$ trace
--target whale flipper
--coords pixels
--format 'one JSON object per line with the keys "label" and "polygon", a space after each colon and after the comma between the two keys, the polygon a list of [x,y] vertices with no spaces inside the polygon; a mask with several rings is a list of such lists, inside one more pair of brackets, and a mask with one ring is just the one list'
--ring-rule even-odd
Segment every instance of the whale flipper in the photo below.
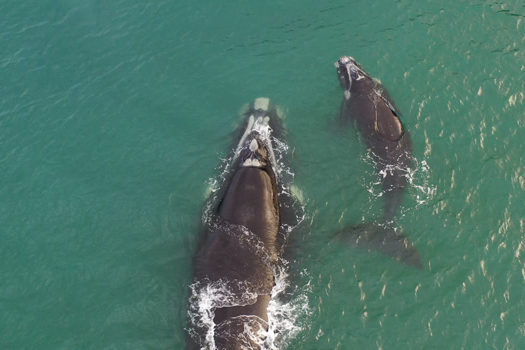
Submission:
{"label": "whale flipper", "polygon": [[420,269],[424,269],[419,253],[412,242],[404,235],[396,230],[394,225],[390,224],[365,223],[360,225],[348,227],[336,234],[336,239],[348,242],[350,245],[371,250],[375,250],[406,264]]}

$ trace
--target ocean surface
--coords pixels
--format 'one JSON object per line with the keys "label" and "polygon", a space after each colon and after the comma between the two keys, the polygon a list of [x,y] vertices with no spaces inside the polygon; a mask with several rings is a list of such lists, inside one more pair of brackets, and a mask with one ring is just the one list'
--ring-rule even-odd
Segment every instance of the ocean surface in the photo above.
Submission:
{"label": "ocean surface", "polygon": [[[283,111],[295,183],[306,213],[302,229],[297,231],[286,278],[290,291],[283,305],[289,322],[283,322],[279,333],[290,335],[278,345],[283,349],[525,349],[525,54],[525,3],[521,0],[483,1],[253,1],[133,1],[57,0],[26,1],[2,0],[0,10],[0,349],[184,349],[192,268],[206,195],[231,147],[242,107],[259,96],[269,97]],[[382,209],[381,189],[369,156],[355,129],[341,130],[336,122],[342,95],[333,63],[342,55],[352,55],[369,74],[380,79],[401,111],[403,121],[413,140],[414,169],[396,222],[419,250],[425,269],[420,271],[379,254],[333,242],[333,232],[380,217]]]}

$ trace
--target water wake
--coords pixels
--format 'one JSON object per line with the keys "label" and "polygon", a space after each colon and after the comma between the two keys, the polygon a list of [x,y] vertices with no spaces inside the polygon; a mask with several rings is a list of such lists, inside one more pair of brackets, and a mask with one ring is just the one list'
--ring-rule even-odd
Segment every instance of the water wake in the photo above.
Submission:
{"label": "water wake", "polygon": [[416,204],[412,206],[401,206],[399,215],[402,217],[421,206],[426,204],[433,199],[437,190],[437,186],[430,183],[431,173],[431,169],[424,158],[422,161],[412,155],[411,166],[405,168],[395,164],[381,164],[382,169],[379,173],[378,179],[376,170],[378,158],[373,155],[372,151],[369,150],[361,159],[370,166],[366,176],[361,178],[362,184],[369,194],[369,206],[368,211],[370,212],[378,199],[384,196],[385,192],[381,185],[383,180],[387,175],[396,172],[401,174],[407,179],[406,191],[409,196],[415,200]]}
{"label": "water wake", "polygon": [[[307,327],[307,321],[311,313],[308,296],[310,292],[310,284],[300,287],[291,287],[286,260],[281,260],[275,269],[275,283],[268,308],[268,323],[256,316],[239,316],[236,321],[241,321],[244,328],[243,334],[226,334],[221,328],[228,329],[228,324],[215,325],[214,320],[215,310],[225,307],[254,304],[258,294],[247,292],[251,287],[238,281],[234,283],[223,281],[217,281],[210,283],[196,282],[190,286],[191,290],[189,317],[191,325],[189,331],[191,336],[203,345],[205,349],[212,350],[218,349],[215,343],[215,333],[221,333],[222,338],[243,339],[246,350],[252,348],[252,344],[257,344],[257,349],[274,350],[282,349],[303,330]],[[246,292],[239,294],[239,289]],[[267,325],[266,329],[261,325]]]}

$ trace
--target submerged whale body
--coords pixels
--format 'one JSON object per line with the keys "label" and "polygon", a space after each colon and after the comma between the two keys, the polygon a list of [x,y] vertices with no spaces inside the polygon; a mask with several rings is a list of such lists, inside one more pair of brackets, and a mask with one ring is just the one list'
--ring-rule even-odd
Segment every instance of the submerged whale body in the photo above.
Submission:
{"label": "submerged whale body", "polygon": [[411,163],[412,146],[409,133],[405,129],[401,121],[399,111],[380,82],[370,77],[354,59],[348,56],[343,56],[335,64],[341,86],[343,90],[343,99],[340,112],[340,118],[343,123],[351,122],[355,124],[371,154],[377,171],[381,178],[384,204],[383,216],[380,222],[376,224],[366,224],[344,230],[341,235],[357,245],[377,249],[388,255],[411,265],[422,268],[420,257],[410,241],[403,235],[399,233],[394,222],[394,218],[401,203],[404,191],[407,184],[407,178]]}
{"label": "submerged whale body", "polygon": [[259,349],[265,340],[265,333],[268,328],[268,307],[275,282],[275,273],[282,251],[285,233],[283,229],[285,218],[283,184],[277,173],[275,136],[280,127],[280,120],[268,99],[258,98],[250,107],[245,116],[245,122],[229,166],[228,175],[223,185],[217,192],[209,211],[205,214],[202,241],[194,262],[195,281],[190,299],[190,337],[187,348],[222,349]]}

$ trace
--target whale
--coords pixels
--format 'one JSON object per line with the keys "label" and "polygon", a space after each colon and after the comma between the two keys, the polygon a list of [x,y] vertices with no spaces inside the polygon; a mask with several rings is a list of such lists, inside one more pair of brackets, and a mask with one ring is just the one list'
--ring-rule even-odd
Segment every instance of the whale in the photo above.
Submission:
{"label": "whale", "polygon": [[275,284],[276,270],[280,262],[286,237],[285,225],[292,223],[287,220],[290,205],[279,170],[275,140],[283,134],[281,120],[275,108],[267,98],[257,98],[249,107],[237,137],[223,183],[211,199],[204,216],[199,247],[194,259],[194,279],[190,301],[190,317],[188,349],[260,349],[265,340],[265,333],[268,329],[268,307]]}
{"label": "whale", "polygon": [[383,216],[375,223],[368,223],[348,228],[339,233],[356,245],[376,249],[398,260],[419,268],[423,268],[419,253],[405,235],[401,233],[395,223],[395,217],[401,204],[406,187],[411,165],[412,153],[412,144],[409,132],[405,128],[401,120],[401,114],[386,90],[379,80],[372,78],[355,59],[349,56],[341,56],[335,64],[343,95],[339,116],[342,125],[353,124],[358,131],[372,158],[382,186],[383,210]]}

